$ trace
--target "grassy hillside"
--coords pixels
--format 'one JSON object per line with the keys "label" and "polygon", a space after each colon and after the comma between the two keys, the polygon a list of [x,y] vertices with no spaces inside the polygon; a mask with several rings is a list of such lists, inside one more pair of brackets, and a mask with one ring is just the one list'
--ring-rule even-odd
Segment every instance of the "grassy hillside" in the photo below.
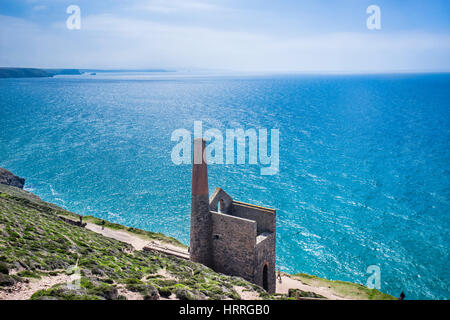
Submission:
{"label": "grassy hillside", "polygon": [[[32,194],[18,188],[0,185],[0,291],[16,285],[21,282],[32,281],[65,274],[67,269],[78,262],[82,277],[79,289],[68,289],[65,283],[57,284],[52,288],[35,292],[31,299],[126,299],[120,292],[136,293],[147,299],[154,299],[160,297],[176,297],[180,299],[237,299],[241,298],[233,286],[239,286],[268,298],[262,289],[240,278],[227,276],[216,273],[203,265],[162,254],[143,251],[131,251],[130,245],[108,238],[86,229],[64,222],[58,215],[79,217],[54,205],[46,203]],[[171,243],[178,243],[175,239],[166,237],[162,234],[146,233],[148,237],[155,237],[159,240],[166,240]]]}
{"label": "grassy hillside", "polygon": [[303,273],[299,273],[290,277],[299,280],[305,284],[310,285],[316,287],[322,287],[329,288],[335,295],[343,297],[354,300],[396,300],[398,299],[388,294],[383,293],[378,290],[369,288],[359,284],[349,282],[328,280],[307,274]]}
{"label": "grassy hillside", "polygon": [[[0,184],[0,300],[2,292],[20,290],[20,285],[29,282],[34,283],[51,279],[61,280],[48,289],[32,291],[31,299],[117,299],[136,298],[154,299],[167,297],[182,299],[240,299],[243,292],[252,298],[259,297],[265,299],[294,299],[281,294],[269,295],[261,288],[242,279],[217,273],[202,265],[160,253],[145,251],[133,251],[131,245],[115,240],[81,227],[70,224],[61,218],[79,221],[79,215],[65,210],[53,204],[45,202],[33,194],[18,188]],[[349,299],[396,299],[391,296],[358,284],[339,281],[332,281],[305,274],[298,274],[290,277],[313,287],[328,288],[337,296]],[[184,245],[177,240],[159,233],[155,233],[107,222],[104,227],[131,233],[147,240],[156,240],[183,247]],[[65,280],[72,266],[79,266],[82,276],[79,288],[69,290]],[[83,217],[83,221],[101,225],[102,220],[91,216]],[[300,297],[310,297],[310,292],[300,292]]]}

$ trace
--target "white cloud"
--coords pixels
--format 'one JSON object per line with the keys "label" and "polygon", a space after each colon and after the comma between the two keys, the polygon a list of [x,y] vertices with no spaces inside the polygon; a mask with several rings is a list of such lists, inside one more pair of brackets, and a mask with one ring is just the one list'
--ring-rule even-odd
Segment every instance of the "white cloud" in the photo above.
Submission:
{"label": "white cloud", "polygon": [[350,72],[363,71],[411,70],[419,68],[425,70],[450,70],[450,35],[411,32],[390,34],[369,32],[361,33],[334,33],[286,38],[278,38],[264,34],[218,30],[198,27],[184,27],[158,23],[149,20],[129,19],[111,15],[93,15],[82,17],[82,29],[78,31],[66,30],[64,21],[45,29],[20,19],[0,16],[0,24],[4,26],[0,32],[0,65],[16,65],[57,67],[146,68],[154,67],[171,68],[204,68],[227,69],[246,71],[346,71]]}
{"label": "white cloud", "polygon": [[33,10],[36,11],[42,11],[46,9],[47,7],[44,5],[35,5],[34,7],[33,5]]}
{"label": "white cloud", "polygon": [[214,4],[208,2],[192,0],[152,0],[139,5],[139,9],[140,8],[147,11],[153,12],[164,13],[170,13],[180,11],[187,11],[189,10],[202,11],[218,10],[220,7]]}

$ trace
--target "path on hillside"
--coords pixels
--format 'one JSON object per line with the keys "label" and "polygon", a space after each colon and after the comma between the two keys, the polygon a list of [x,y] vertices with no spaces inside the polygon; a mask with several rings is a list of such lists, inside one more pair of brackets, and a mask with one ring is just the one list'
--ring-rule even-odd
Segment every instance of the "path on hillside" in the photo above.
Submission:
{"label": "path on hillside", "polygon": [[0,290],[0,300],[29,300],[36,291],[48,289],[57,284],[66,283],[71,280],[70,275],[63,274],[59,274],[61,275],[43,277],[39,279],[29,279],[29,283],[21,282],[17,283],[11,287],[4,288],[3,290]]}
{"label": "path on hillside", "polygon": [[[153,250],[180,257],[185,259],[189,259],[189,254],[187,249],[159,241],[155,240],[149,241],[127,231],[110,229],[106,227],[102,229],[101,226],[91,223],[87,223],[86,228],[90,230],[103,235],[132,245],[137,250]],[[333,300],[341,300],[346,298],[335,295],[333,291],[326,287],[316,287],[305,284],[299,280],[290,277],[286,274],[282,274],[282,280],[281,285],[277,279],[276,288],[276,293],[280,293],[287,294],[289,289],[299,289],[303,291],[312,292]],[[252,294],[249,299],[256,299]],[[245,293],[243,296],[245,300]]]}
{"label": "path on hillside", "polygon": [[129,232],[121,230],[116,230],[105,227],[100,226],[92,223],[87,223],[86,228],[107,237],[115,239],[119,241],[127,243],[132,245],[135,250],[153,250],[176,256],[185,259],[189,259],[189,254],[186,248],[184,248],[160,241],[156,240],[146,240],[138,235],[134,235]]}
{"label": "path on hillside", "polygon": [[335,295],[333,291],[326,287],[316,287],[309,285],[305,284],[299,280],[292,278],[289,275],[281,273],[283,274],[281,276],[282,280],[281,285],[277,279],[276,286],[276,293],[288,294],[289,289],[297,289],[308,292],[312,292],[323,296],[328,299],[335,300],[346,300],[346,298]]}

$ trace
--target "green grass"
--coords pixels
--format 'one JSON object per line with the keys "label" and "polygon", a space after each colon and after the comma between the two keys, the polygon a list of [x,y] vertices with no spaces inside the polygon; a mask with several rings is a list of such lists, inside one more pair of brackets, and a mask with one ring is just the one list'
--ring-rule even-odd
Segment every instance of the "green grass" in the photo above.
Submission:
{"label": "green grass", "polygon": [[334,281],[321,278],[311,275],[303,273],[299,273],[292,276],[295,279],[297,279],[306,284],[318,287],[325,287],[330,289],[335,295],[350,299],[367,300],[396,300],[396,298],[388,294],[383,293],[378,290],[369,288],[359,284],[348,282],[336,280]]}
{"label": "green grass", "polygon": [[16,275],[20,277],[29,278],[35,278],[40,279],[41,277],[41,275],[39,273],[28,270],[25,270],[18,272]]}
{"label": "green grass", "polygon": [[[77,263],[82,277],[78,289],[69,289],[65,283],[58,284],[46,290],[40,290],[34,293],[31,299],[66,299],[70,300],[113,299],[125,299],[118,294],[118,287],[125,287],[131,291],[138,292],[145,299],[153,299],[174,294],[184,299],[240,299],[239,295],[232,289],[235,282],[251,290],[263,290],[240,278],[221,275],[202,265],[161,253],[142,251],[130,251],[131,246],[80,227],[67,223],[58,217],[62,215],[78,221],[79,216],[56,206],[45,202],[32,194],[17,188],[0,185],[0,290],[8,288],[21,281],[39,281],[40,278],[62,274],[70,274],[68,270]],[[167,237],[161,234],[130,228],[107,222],[107,227],[115,228],[178,245],[183,245],[175,239]],[[162,279],[157,273],[163,268],[177,280]],[[101,223],[100,219],[84,217],[83,222]],[[10,275],[11,270],[19,271],[14,275]]]}
{"label": "green grass", "polygon": [[[152,240],[156,240],[168,243],[184,248],[188,247],[173,237],[169,237],[161,233],[157,233],[131,227],[127,227],[120,224],[113,223],[105,220],[105,224],[104,227],[109,228],[115,230],[120,230],[129,232],[135,235],[140,235],[143,239]],[[102,226],[102,221],[104,220],[91,216],[83,216],[83,222],[90,222]]]}
{"label": "green grass", "polygon": [[[174,295],[181,299],[240,299],[239,295],[233,288],[238,285],[248,291],[256,292],[262,299],[293,299],[282,295],[270,295],[261,288],[238,277],[222,275],[202,265],[161,253],[142,251],[130,251],[131,245],[108,238],[86,229],[64,222],[59,216],[79,221],[79,215],[43,201],[37,196],[20,189],[0,184],[0,290],[10,287],[21,281],[37,281],[41,278],[70,272],[66,270],[77,263],[82,277],[79,290],[70,289],[64,284],[58,284],[51,288],[33,293],[32,299],[67,299],[71,300],[124,299],[118,292],[119,287],[141,294],[144,299],[152,299]],[[307,284],[328,287],[337,295],[353,299],[396,299],[392,296],[352,283],[327,280],[305,274],[297,274],[296,278]],[[105,227],[129,232],[150,240],[154,239],[180,246],[185,246],[176,239],[161,234],[127,227],[106,221]],[[101,225],[102,220],[91,216],[83,217],[83,222],[89,222]],[[177,280],[163,279],[157,272],[163,269]],[[19,272],[11,276],[12,270]]]}

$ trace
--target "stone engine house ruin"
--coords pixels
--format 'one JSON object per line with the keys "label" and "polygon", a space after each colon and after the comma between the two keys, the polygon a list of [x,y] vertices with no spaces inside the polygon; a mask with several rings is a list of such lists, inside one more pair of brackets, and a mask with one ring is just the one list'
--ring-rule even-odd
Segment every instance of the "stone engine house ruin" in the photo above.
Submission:
{"label": "stone engine house ruin", "polygon": [[194,139],[194,156],[192,176],[191,213],[190,240],[190,260],[201,263],[219,272],[229,275],[239,276],[262,287],[270,293],[274,293],[276,285],[275,265],[276,227],[276,210],[253,205],[233,200],[224,190],[217,188],[211,197],[209,197],[207,167],[203,154],[206,142],[202,139]]}

